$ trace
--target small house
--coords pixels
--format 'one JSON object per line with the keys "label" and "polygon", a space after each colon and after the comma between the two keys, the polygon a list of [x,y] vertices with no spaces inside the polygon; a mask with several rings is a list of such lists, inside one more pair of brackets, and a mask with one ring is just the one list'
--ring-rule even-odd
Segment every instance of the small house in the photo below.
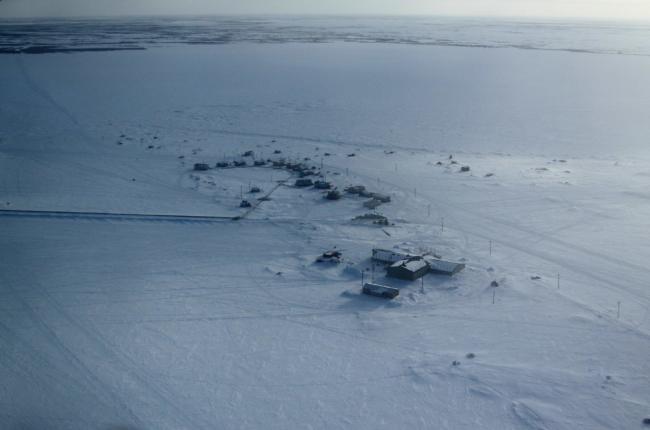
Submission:
{"label": "small house", "polygon": [[438,259],[430,257],[425,257],[426,260],[429,266],[431,274],[432,273],[442,274],[451,276],[459,272],[465,268],[465,264],[461,263],[452,262]]}
{"label": "small house", "polygon": [[248,164],[244,161],[234,161],[233,164],[236,167],[244,167]]}
{"label": "small house", "polygon": [[320,256],[316,259],[316,262],[323,263],[323,262],[334,263],[340,263],[342,257],[342,253],[340,251],[334,250],[330,250],[332,251],[327,251],[325,252]]}
{"label": "small house", "polygon": [[319,180],[314,183],[314,187],[317,189],[319,189],[326,190],[331,188],[332,186],[332,184],[330,182],[322,180]]}
{"label": "small house", "polygon": [[374,198],[364,202],[363,205],[365,208],[373,210],[380,206],[383,203],[379,200]]}
{"label": "small house", "polygon": [[254,162],[254,166],[265,166],[266,164],[267,163],[263,160],[257,160],[255,161]]}
{"label": "small house", "polygon": [[313,181],[311,179],[305,178],[300,178],[302,179],[297,179],[295,182],[295,186],[298,187],[308,187],[313,185]]}
{"label": "small house", "polygon": [[206,171],[210,169],[210,166],[206,163],[195,163],[194,166],[194,170],[197,171]]}
{"label": "small house", "polygon": [[229,165],[229,163],[227,162],[217,162],[216,165],[217,168],[227,168]]}
{"label": "small house", "polygon": [[240,207],[243,208],[248,208],[252,207],[251,203],[250,202],[246,200],[242,200],[240,204]]}
{"label": "small house", "polygon": [[328,191],[325,197],[328,200],[339,200],[341,197],[341,193],[337,190],[336,189]]}
{"label": "small house", "polygon": [[390,264],[403,260],[411,258],[416,256],[405,253],[377,248],[372,250],[372,260],[383,263]]}
{"label": "small house", "polygon": [[393,299],[399,295],[399,289],[395,288],[373,283],[365,283],[362,289],[362,293],[369,295],[382,298]]}
{"label": "small house", "polygon": [[395,278],[412,281],[421,278],[429,272],[429,266],[425,260],[421,257],[413,257],[413,258],[402,260],[394,263],[387,268],[387,275]]}
{"label": "small house", "polygon": [[389,195],[373,192],[375,193],[371,193],[371,197],[376,200],[380,201],[382,203],[387,203],[391,201],[391,197]]}
{"label": "small house", "polygon": [[362,215],[357,216],[352,219],[353,221],[364,222],[371,222],[377,225],[389,225],[388,219],[383,215],[376,213],[367,213]]}
{"label": "small house", "polygon": [[347,186],[349,187],[345,188],[345,191],[351,194],[359,194],[364,191],[365,191],[365,186],[361,185],[356,185],[354,186]]}

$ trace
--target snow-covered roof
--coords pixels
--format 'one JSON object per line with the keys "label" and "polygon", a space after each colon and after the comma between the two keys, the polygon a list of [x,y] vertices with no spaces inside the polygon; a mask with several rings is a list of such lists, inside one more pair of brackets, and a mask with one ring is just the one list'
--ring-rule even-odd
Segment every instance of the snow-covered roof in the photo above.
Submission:
{"label": "snow-covered roof", "polygon": [[375,260],[392,263],[413,257],[412,255],[402,252],[376,248],[373,251],[373,257]]}
{"label": "snow-covered roof", "polygon": [[402,267],[412,272],[418,271],[427,266],[427,262],[423,259],[419,258],[410,259],[402,260],[395,262],[390,266],[395,268]]}
{"label": "snow-covered roof", "polygon": [[437,259],[431,257],[427,257],[426,260],[431,270],[435,272],[445,273],[452,274],[457,272],[461,270],[465,267],[465,264]]}

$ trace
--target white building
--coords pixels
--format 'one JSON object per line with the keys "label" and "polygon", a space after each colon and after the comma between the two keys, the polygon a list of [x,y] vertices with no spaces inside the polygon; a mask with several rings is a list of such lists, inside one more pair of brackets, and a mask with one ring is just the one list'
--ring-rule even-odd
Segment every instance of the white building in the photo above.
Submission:
{"label": "white building", "polygon": [[374,248],[372,254],[372,259],[379,262],[384,263],[388,263],[392,264],[398,261],[405,260],[412,258],[417,256],[401,252],[388,250],[384,249]]}

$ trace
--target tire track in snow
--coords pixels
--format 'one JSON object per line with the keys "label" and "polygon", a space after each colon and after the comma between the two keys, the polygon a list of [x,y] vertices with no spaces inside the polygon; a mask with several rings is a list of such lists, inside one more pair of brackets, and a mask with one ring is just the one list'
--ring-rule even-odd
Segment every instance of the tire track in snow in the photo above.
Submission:
{"label": "tire track in snow", "polygon": [[30,210],[12,210],[0,209],[0,217],[15,218],[36,218],[55,219],[78,220],[120,221],[162,222],[181,223],[221,223],[227,221],[233,221],[233,217],[225,216],[198,216],[188,215],[154,214],[122,213],[96,212],[50,211]]}
{"label": "tire track in snow", "polygon": [[8,290],[12,293],[14,299],[22,305],[23,309],[33,323],[35,328],[48,340],[50,344],[64,356],[79,372],[86,380],[100,392],[107,393],[111,400],[120,407],[120,410],[126,411],[131,421],[136,423],[140,426],[142,422],[129,406],[103,381],[69,348],[66,345],[56,333],[38,314],[27,301],[22,298],[20,293],[12,286],[12,282],[5,278],[3,283]]}
{"label": "tire track in snow", "polygon": [[[171,398],[171,394],[146,377],[146,371],[128,357],[117,352],[115,347],[99,334],[88,321],[80,322],[63,309],[55,298],[50,295],[46,288],[34,281],[32,285],[38,289],[41,296],[48,299],[48,304],[55,310],[62,320],[66,321],[96,346],[96,351],[100,351],[104,357],[110,358],[110,362],[118,368],[118,374],[127,375],[139,383],[140,387],[150,392],[170,410],[174,412],[173,418],[182,419],[181,425],[188,429],[208,429],[212,427],[207,423],[203,423],[179,407]],[[22,297],[19,292],[14,289],[9,282],[2,282],[13,292],[16,299],[23,304],[25,310],[35,325],[56,347],[67,358],[102,392],[106,392],[121,409],[128,412],[129,417],[140,427],[144,428],[142,420],[122,399],[114,389],[89,368],[79,356],[72,351],[54,331]]]}
{"label": "tire track in snow", "polygon": [[23,60],[23,53],[15,56],[18,68],[24,80],[31,90],[45,100],[58,111],[64,115],[70,122],[77,126],[81,126],[76,117],[68,110],[54,99],[49,92],[37,84],[35,80],[29,74]]}

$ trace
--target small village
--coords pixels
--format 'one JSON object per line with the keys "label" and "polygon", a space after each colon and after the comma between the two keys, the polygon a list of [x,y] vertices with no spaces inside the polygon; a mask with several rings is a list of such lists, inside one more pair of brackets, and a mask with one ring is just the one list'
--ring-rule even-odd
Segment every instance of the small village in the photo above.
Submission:
{"label": "small village", "polygon": [[[290,174],[289,179],[279,181],[277,185],[283,185],[297,189],[310,189],[321,192],[325,200],[338,201],[346,195],[365,199],[362,203],[363,208],[372,211],[355,217],[350,221],[357,222],[366,221],[378,226],[390,226],[391,224],[386,217],[376,211],[380,206],[391,202],[391,196],[385,193],[370,191],[363,185],[357,184],[345,186],[342,193],[332,181],[326,179],[326,174],[340,176],[339,172],[324,172],[323,162],[318,166],[310,162],[312,158],[306,157],[299,161],[290,161],[282,155],[282,150],[275,149],[272,158],[256,158],[253,150],[244,151],[241,156],[230,161],[220,161],[213,165],[202,162],[193,164],[193,172],[205,172],[215,169],[233,169],[250,167],[283,170]],[[391,279],[409,282],[421,280],[427,275],[436,276],[452,276],[465,269],[465,263],[444,260],[439,256],[432,253],[411,253],[400,250],[396,245],[394,250],[373,248],[371,253],[372,275],[371,279],[366,278],[365,271],[361,271],[361,292],[366,295],[383,299],[393,299],[399,296],[401,287],[389,285]],[[248,210],[243,215],[234,217],[235,221],[243,218],[260,204],[271,199],[271,191],[253,201],[244,197],[242,191],[239,207]],[[315,263],[336,264],[343,262],[343,252],[336,249],[326,251],[316,258]],[[374,280],[375,267],[385,271],[385,282],[381,283]],[[263,193],[261,188],[250,183],[248,187],[248,194],[258,194]],[[448,165],[455,165],[459,163],[449,155]],[[469,166],[462,166],[458,172],[470,172]],[[292,177],[294,183],[288,183]]]}

